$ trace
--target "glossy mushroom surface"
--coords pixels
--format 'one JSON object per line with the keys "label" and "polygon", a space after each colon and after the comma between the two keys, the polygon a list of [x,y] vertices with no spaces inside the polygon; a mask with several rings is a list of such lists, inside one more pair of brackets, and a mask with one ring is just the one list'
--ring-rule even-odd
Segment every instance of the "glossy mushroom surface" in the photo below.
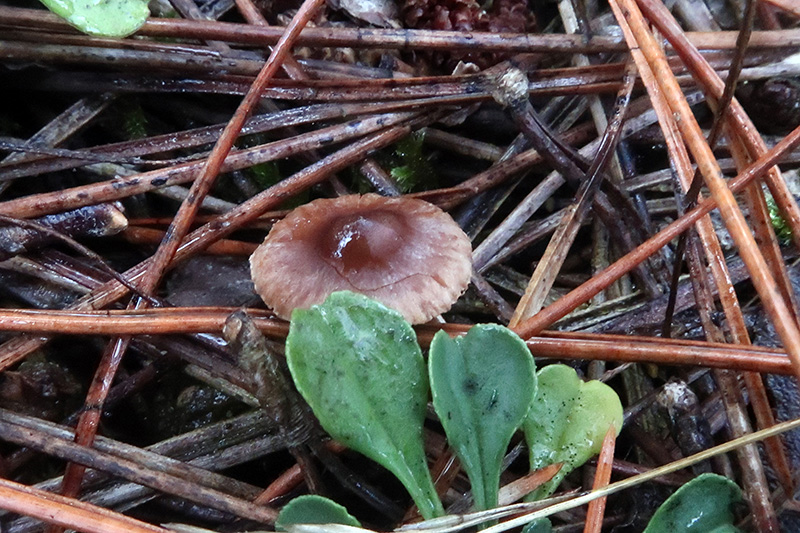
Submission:
{"label": "glossy mushroom surface", "polygon": [[400,312],[410,323],[423,323],[449,309],[468,285],[471,273],[471,242],[448,214],[427,202],[403,198],[388,198],[372,194],[317,200],[296,209],[275,225],[263,243],[251,257],[251,272],[256,290],[268,306],[283,318],[289,318],[292,310],[322,303],[331,292],[348,290],[369,296]]}

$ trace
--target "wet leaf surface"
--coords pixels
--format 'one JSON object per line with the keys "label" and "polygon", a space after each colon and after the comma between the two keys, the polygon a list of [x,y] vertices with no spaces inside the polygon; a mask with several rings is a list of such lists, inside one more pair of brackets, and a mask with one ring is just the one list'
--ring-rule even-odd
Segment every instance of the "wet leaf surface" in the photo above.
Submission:
{"label": "wet leaf surface", "polygon": [[536,392],[535,366],[530,352],[522,340],[507,328],[492,324],[483,324],[473,327],[464,337],[450,338],[443,330],[437,333],[431,345],[429,360],[429,368],[433,402],[451,446],[455,449],[470,480],[476,509],[485,510],[496,506],[502,460],[512,435],[523,422]]}
{"label": "wet leaf surface", "polygon": [[524,429],[530,452],[530,463],[532,471],[554,463],[563,463],[563,467],[552,479],[532,494],[535,500],[550,495],[567,474],[599,452],[604,437],[612,423],[618,434],[622,426],[623,412],[619,397],[610,387],[598,381],[583,382],[572,368],[558,364],[547,366],[538,372],[538,393],[525,422]]}
{"label": "wet leaf surface", "polygon": [[662,504],[656,512],[645,530],[645,533],[733,533],[741,531],[733,525],[734,518],[731,506],[742,500],[741,490],[733,481],[715,474],[702,474],[680,488]]}
{"label": "wet leaf surface", "polygon": [[111,37],[123,37],[129,35],[142,26],[149,15],[148,4],[147,0],[41,0],[46,7],[83,32],[93,35]]}
{"label": "wet leaf surface", "polygon": [[423,515],[428,518],[444,513],[430,477],[423,447],[422,428],[428,396],[428,383],[424,361],[413,330],[400,314],[367,297],[344,291],[332,294],[323,304],[307,310],[294,310],[286,346],[287,360],[297,388],[309,404],[325,430],[338,441],[378,462],[392,472],[406,487]]}
{"label": "wet leaf surface", "polygon": [[283,507],[276,521],[276,530],[285,531],[290,524],[326,524],[331,523],[342,524],[359,527],[361,523],[348,512],[346,508],[327,498],[316,495],[304,495],[295,498]]}

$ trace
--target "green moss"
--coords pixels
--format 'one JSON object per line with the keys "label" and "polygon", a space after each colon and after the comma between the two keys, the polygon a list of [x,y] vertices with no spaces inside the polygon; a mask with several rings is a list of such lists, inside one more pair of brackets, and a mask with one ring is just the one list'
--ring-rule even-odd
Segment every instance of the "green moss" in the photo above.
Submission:
{"label": "green moss", "polygon": [[769,194],[767,194],[766,199],[770,217],[773,228],[781,244],[788,244],[792,237],[792,232],[786,220],[781,216],[780,211],[773,197]]}
{"label": "green moss", "polygon": [[424,131],[418,131],[399,141],[394,147],[393,152],[386,158],[385,164],[389,169],[389,173],[397,182],[402,192],[410,192],[414,190],[432,188],[436,186],[437,178],[436,174],[428,156],[423,148],[424,138]]}
{"label": "green moss", "polygon": [[122,112],[122,126],[126,136],[130,140],[142,139],[148,136],[148,120],[143,109],[138,101],[132,100],[123,105]]}
{"label": "green moss", "polygon": [[262,163],[249,167],[245,170],[246,174],[252,179],[261,190],[264,190],[276,184],[282,179],[276,162],[270,161],[271,162]]}

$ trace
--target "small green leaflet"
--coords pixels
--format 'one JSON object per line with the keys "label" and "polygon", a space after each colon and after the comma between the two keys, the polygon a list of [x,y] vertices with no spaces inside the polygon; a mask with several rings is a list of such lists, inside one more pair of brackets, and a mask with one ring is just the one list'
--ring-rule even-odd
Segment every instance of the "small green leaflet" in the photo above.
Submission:
{"label": "small green leaflet", "polygon": [[548,518],[542,518],[529,523],[522,528],[522,533],[552,533],[552,524]]}
{"label": "small green leaflet", "polygon": [[83,32],[92,35],[111,37],[122,37],[132,34],[143,25],[149,15],[148,0],[40,0],[47,8]]}
{"label": "small green leaflet", "polygon": [[731,509],[734,504],[742,500],[741,490],[734,482],[725,477],[714,474],[703,474],[682,486],[661,505],[650,521],[644,533],[737,533],[741,531],[733,525],[734,517]]}
{"label": "small green leaflet", "polygon": [[431,344],[429,359],[429,372],[434,405],[450,444],[455,450],[470,480],[476,510],[486,510],[497,506],[501,464],[511,437],[523,422],[536,392],[536,376],[533,358],[524,342],[507,328],[492,324],[475,325],[464,337],[451,338],[443,331],[438,331]]}
{"label": "small green leaflet", "polygon": [[357,519],[348,513],[346,508],[327,498],[316,495],[303,495],[293,499],[281,509],[275,524],[277,531],[286,531],[291,524],[343,524],[351,526],[360,527],[361,525]]}
{"label": "small green leaflet", "polygon": [[534,500],[549,496],[568,473],[599,452],[608,429],[613,424],[618,434],[622,427],[623,413],[621,402],[613,389],[598,381],[583,382],[572,368],[564,365],[557,364],[547,366],[538,372],[538,394],[524,424],[525,437],[529,448],[531,471],[556,463],[563,463],[562,469],[549,481],[530,495]]}
{"label": "small green leaflet", "polygon": [[424,361],[413,330],[400,314],[364,296],[344,291],[334,293],[321,305],[293,312],[286,348],[287,362],[298,390],[309,404],[323,427],[332,437],[386,467],[404,484],[425,519],[441,516],[444,512],[430,476],[423,447],[422,429],[428,396],[428,383]]}

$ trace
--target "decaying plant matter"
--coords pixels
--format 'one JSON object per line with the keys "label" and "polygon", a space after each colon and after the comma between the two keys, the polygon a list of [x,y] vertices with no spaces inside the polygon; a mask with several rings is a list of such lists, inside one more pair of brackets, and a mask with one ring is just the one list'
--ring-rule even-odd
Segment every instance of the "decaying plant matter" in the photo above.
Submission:
{"label": "decaying plant matter", "polygon": [[[289,324],[264,306],[250,282],[248,259],[273,225],[294,209],[318,199],[377,193],[428,202],[449,213],[473,245],[470,286],[453,306],[415,330],[423,350],[479,323],[504,324],[522,338],[540,368],[566,361],[584,381],[601,380],[614,389],[625,407],[623,427],[607,434],[598,461],[558,475],[559,465],[532,470],[522,431],[515,431],[502,464],[499,493],[483,490],[476,498],[458,459],[470,446],[449,447],[444,434],[459,431],[428,409],[423,432],[433,488],[458,529],[499,519],[492,532],[523,524],[519,511],[538,518],[560,509],[552,524],[588,531],[640,531],[673,489],[709,471],[731,477],[741,488],[749,513],[718,513],[744,530],[777,531],[800,527],[795,516],[800,440],[779,423],[800,418],[800,328],[796,294],[800,215],[797,199],[800,18],[790,1],[675,2],[669,9],[657,0],[525,2],[514,0],[279,2],[175,0],[149,3],[153,15],[130,37],[114,38],[82,34],[52,13],[25,1],[0,7],[0,79],[6,105],[0,107],[0,433],[0,530],[18,533],[68,528],[86,531],[166,531],[164,522],[192,523],[214,530],[270,529],[287,501],[302,493],[324,494],[344,503],[364,528],[394,529],[414,521],[420,513],[392,477],[365,458],[331,440],[292,388],[283,361]],[[418,239],[397,222],[384,244],[406,264],[428,260],[393,244]],[[500,506],[555,491],[551,499],[469,516],[471,505]],[[449,267],[462,275],[452,295],[461,294],[470,267],[438,265],[424,274],[437,282]],[[281,265],[281,289],[292,290],[298,258]],[[738,490],[712,476],[696,486],[720,486],[738,499]],[[438,504],[422,509],[426,517],[441,513]]]}

